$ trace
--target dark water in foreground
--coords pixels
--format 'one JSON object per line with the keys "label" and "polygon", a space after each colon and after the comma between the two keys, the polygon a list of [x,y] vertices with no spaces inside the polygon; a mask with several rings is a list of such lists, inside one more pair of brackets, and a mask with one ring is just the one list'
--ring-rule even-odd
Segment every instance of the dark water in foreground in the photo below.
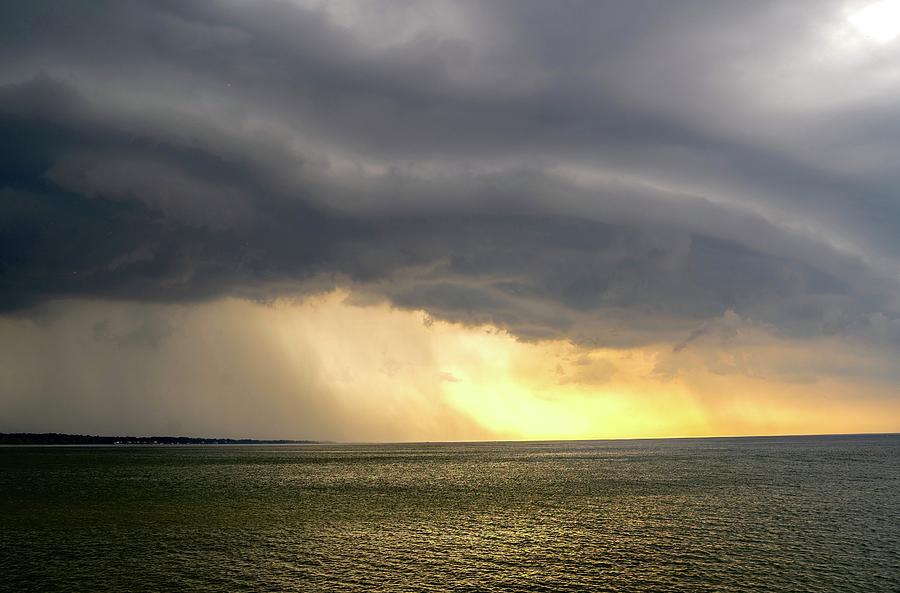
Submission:
{"label": "dark water in foreground", "polygon": [[447,591],[900,591],[900,436],[870,436],[512,444],[0,448],[0,591]]}

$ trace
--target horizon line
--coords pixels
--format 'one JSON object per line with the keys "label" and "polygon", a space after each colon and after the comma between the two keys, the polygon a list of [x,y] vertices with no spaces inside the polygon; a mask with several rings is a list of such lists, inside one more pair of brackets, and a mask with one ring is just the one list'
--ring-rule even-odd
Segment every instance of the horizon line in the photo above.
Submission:
{"label": "horizon line", "polygon": [[[778,438],[877,436],[900,436],[899,432],[806,433],[703,435],[655,436],[647,437],[590,438],[512,439],[454,440],[406,440],[390,441],[368,440],[352,441],[287,438],[221,437],[174,435],[109,435],[51,432],[0,432],[0,437],[20,435],[47,436],[54,435],[68,437],[152,439],[181,439],[235,441],[254,441],[246,443],[187,443],[187,445],[207,446],[228,445],[235,446],[261,444],[278,446],[283,445],[378,445],[461,444],[522,443],[557,443],[683,440]],[[114,444],[98,443],[64,443],[26,444],[0,443],[0,446],[115,446]],[[154,443],[136,443],[134,445],[151,445]]]}

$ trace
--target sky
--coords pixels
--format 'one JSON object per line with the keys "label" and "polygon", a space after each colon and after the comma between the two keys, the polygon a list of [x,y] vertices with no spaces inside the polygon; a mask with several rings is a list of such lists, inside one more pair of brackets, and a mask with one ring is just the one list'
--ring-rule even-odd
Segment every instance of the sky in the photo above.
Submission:
{"label": "sky", "polygon": [[367,441],[605,438],[900,431],[900,1],[450,1],[380,0],[62,1],[0,2],[0,431],[156,434]]}

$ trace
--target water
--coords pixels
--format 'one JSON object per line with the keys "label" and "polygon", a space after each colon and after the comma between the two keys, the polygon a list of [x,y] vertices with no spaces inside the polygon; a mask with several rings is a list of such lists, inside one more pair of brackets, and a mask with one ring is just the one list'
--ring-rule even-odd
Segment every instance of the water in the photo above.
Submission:
{"label": "water", "polygon": [[874,436],[549,443],[379,445],[0,448],[0,591],[474,591],[900,591],[900,436]]}

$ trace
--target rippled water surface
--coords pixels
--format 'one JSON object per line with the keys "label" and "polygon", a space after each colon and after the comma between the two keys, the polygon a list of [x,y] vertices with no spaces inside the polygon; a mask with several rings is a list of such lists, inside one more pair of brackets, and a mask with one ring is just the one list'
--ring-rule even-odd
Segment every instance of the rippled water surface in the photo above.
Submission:
{"label": "rippled water surface", "polygon": [[0,590],[17,591],[572,591],[900,591],[900,436],[671,440],[615,442],[367,445],[151,447],[66,447],[0,448]]}

